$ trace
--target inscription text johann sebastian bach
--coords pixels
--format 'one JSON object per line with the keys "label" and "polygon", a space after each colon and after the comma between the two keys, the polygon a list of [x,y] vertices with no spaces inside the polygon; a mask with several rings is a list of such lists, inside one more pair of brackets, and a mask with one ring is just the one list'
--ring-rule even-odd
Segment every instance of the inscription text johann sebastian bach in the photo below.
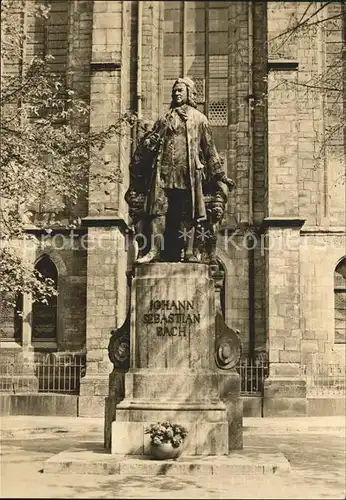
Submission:
{"label": "inscription text johann sebastian bach", "polygon": [[149,308],[147,313],[143,315],[143,323],[155,325],[155,332],[157,336],[185,337],[191,333],[191,325],[200,324],[200,313],[195,311],[194,301],[185,300],[181,301],[167,300],[151,300]]}

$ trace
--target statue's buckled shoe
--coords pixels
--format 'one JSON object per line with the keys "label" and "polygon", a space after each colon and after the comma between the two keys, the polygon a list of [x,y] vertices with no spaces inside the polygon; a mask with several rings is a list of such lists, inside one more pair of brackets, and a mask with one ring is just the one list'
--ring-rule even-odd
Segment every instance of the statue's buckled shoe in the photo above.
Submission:
{"label": "statue's buckled shoe", "polygon": [[151,249],[146,255],[138,259],[137,259],[136,263],[139,264],[149,263],[150,262],[159,260],[160,252],[158,249]]}
{"label": "statue's buckled shoe", "polygon": [[195,255],[191,254],[193,255],[187,255],[185,258],[185,262],[197,262],[195,263],[199,262],[198,258]]}

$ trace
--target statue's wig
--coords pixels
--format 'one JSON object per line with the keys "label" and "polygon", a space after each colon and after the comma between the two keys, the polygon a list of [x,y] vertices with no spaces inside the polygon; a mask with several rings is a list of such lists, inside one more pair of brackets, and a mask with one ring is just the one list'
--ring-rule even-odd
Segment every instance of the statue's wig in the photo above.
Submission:
{"label": "statue's wig", "polygon": [[187,89],[187,104],[195,108],[197,108],[197,93],[196,88],[194,83],[190,78],[186,77],[184,78],[178,78],[174,83],[172,89],[172,97],[171,108],[175,107],[174,106],[173,95],[173,90],[176,85],[181,83],[185,85]]}

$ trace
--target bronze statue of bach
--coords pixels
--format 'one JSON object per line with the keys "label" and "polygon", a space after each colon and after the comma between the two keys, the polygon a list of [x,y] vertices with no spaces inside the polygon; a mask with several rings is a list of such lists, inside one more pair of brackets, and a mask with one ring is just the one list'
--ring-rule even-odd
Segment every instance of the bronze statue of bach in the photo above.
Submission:
{"label": "bronze statue of bach", "polygon": [[150,243],[144,256],[137,259],[138,264],[159,261],[210,262],[214,258],[217,225],[223,216],[228,194],[234,187],[234,182],[228,178],[224,170],[223,163],[216,150],[207,117],[197,109],[195,84],[190,78],[177,78],[172,89],[172,100],[169,111],[155,123],[152,129],[143,136],[138,145],[130,163],[130,186],[125,196],[137,233],[145,234]]}

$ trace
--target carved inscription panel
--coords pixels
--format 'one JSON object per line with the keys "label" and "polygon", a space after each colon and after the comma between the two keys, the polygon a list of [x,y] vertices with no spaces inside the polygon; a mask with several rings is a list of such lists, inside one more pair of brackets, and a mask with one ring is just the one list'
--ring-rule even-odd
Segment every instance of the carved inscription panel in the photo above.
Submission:
{"label": "carved inscription panel", "polygon": [[153,325],[155,334],[157,336],[186,337],[191,331],[191,326],[200,323],[200,314],[197,310],[193,300],[192,301],[186,300],[181,301],[169,300],[151,300],[148,310],[143,316],[143,323],[147,325]]}

